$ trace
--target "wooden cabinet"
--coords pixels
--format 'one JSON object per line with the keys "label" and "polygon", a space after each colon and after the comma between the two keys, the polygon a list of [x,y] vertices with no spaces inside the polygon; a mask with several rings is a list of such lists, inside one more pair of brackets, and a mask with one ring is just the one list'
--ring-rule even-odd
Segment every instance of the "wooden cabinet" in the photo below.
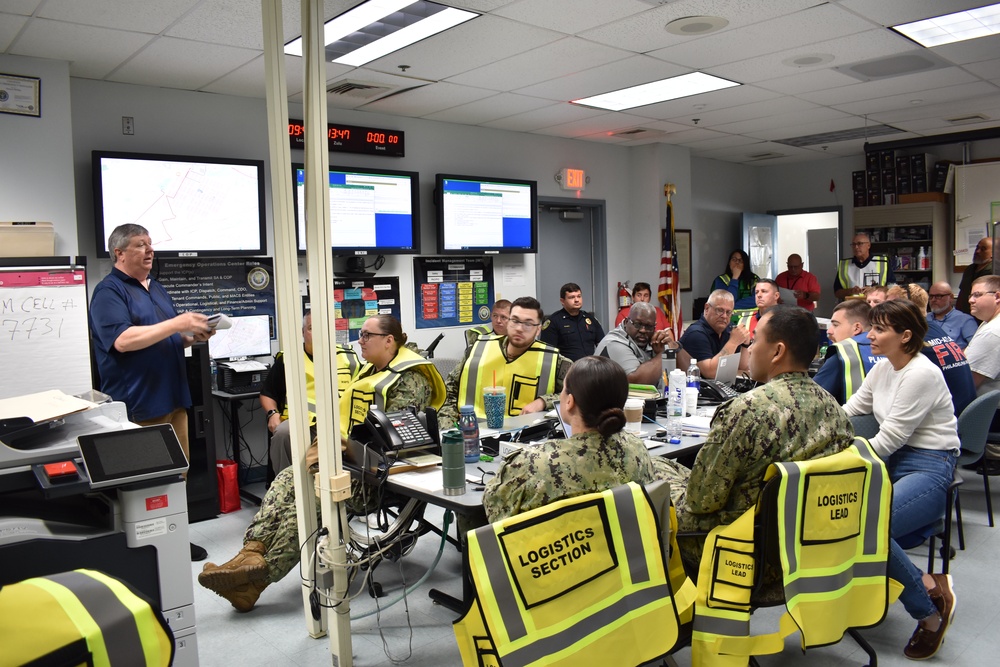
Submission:
{"label": "wooden cabinet", "polygon": [[[854,233],[867,232],[872,240],[871,253],[889,256],[897,284],[918,283],[928,289],[932,282],[948,280],[951,272],[951,262],[948,253],[948,204],[944,201],[925,202],[855,208],[853,212]],[[930,256],[929,269],[922,269],[918,264],[918,255],[922,247]]]}

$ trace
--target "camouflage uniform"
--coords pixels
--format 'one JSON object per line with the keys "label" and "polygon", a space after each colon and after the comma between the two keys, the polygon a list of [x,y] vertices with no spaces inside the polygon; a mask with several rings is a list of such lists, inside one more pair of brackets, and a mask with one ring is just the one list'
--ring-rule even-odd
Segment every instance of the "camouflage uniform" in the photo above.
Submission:
{"label": "camouflage uniform", "polygon": [[492,522],[542,506],[558,500],[612,488],[631,481],[646,483],[654,479],[653,464],[642,441],[634,435],[623,431],[604,439],[597,431],[587,431],[563,440],[557,440],[526,447],[507,458],[497,474],[487,485],[483,499],[488,518]]}
{"label": "camouflage uniform", "polygon": [[[467,350],[462,360],[449,374],[445,382],[447,397],[444,405],[438,412],[439,424],[442,430],[456,426],[458,419],[458,395],[462,374],[471,352],[471,345]],[[545,403],[545,410],[551,410],[562,390],[564,380],[572,363],[570,359],[560,355],[556,372],[555,385],[553,393],[540,396]],[[506,337],[501,337],[501,344],[505,357],[507,356],[507,346]]]}
{"label": "camouflage uniform", "polygon": [[[658,478],[667,479],[687,493],[673,493],[680,531],[708,531],[717,526],[731,523],[757,502],[766,468],[774,461],[797,461],[818,458],[840,452],[852,443],[854,432],[851,423],[834,398],[804,373],[784,373],[765,384],[722,405],[713,419],[711,430],[690,471],[674,462],[665,462],[657,467]],[[678,542],[687,563],[698,563],[704,538],[688,539]]]}
{"label": "camouflage uniform", "polygon": [[[264,557],[269,569],[267,581],[271,583],[279,581],[300,561],[296,514],[293,470],[290,466],[278,474],[262,500],[261,506],[245,532],[244,543],[258,541],[264,544],[266,551]],[[403,372],[391,391],[385,410],[389,412],[403,409],[411,406],[422,409],[429,404],[432,396],[432,388],[425,376],[419,370],[409,370]],[[307,484],[312,489],[312,478],[318,467],[312,466]],[[352,511],[363,514],[365,508],[351,507]],[[352,479],[352,492],[356,492],[358,487]],[[316,497],[316,509],[319,514],[320,504]]]}

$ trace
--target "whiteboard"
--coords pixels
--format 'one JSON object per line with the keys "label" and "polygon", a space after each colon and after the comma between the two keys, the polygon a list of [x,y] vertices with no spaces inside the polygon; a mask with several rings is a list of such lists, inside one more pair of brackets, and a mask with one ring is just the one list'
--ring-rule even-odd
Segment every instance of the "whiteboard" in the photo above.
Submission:
{"label": "whiteboard", "polygon": [[56,389],[68,394],[77,394],[92,389],[91,361],[87,307],[86,277],[84,268],[58,267],[27,267],[19,269],[0,268],[0,359],[3,363],[0,385],[0,399]]}
{"label": "whiteboard", "polygon": [[955,253],[954,262],[956,269],[969,265],[976,245],[980,239],[991,234],[992,228],[991,221],[995,221],[994,215],[1000,205],[1000,162],[994,162],[955,166]]}

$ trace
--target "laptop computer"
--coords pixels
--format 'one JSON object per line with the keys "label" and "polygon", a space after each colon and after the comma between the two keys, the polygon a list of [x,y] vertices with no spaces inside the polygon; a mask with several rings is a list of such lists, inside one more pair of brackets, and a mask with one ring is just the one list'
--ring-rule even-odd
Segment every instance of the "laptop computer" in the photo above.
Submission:
{"label": "laptop computer", "polygon": [[724,356],[720,358],[717,366],[715,378],[716,382],[731,386],[734,384],[739,371],[740,357],[740,352],[735,354]]}
{"label": "laptop computer", "polygon": [[566,421],[561,413],[561,405],[558,401],[555,404],[555,410],[557,418],[558,418],[564,434],[564,437],[569,438],[572,434],[572,428],[568,422]]}

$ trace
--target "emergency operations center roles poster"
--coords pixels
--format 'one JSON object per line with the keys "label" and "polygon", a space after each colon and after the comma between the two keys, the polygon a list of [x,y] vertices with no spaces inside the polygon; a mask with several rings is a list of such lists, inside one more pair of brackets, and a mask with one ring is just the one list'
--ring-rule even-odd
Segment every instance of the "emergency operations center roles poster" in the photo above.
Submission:
{"label": "emergency operations center roles poster", "polygon": [[494,286],[492,258],[448,258],[416,257],[414,261],[414,277],[416,310],[415,316],[417,329],[458,326],[474,326],[490,322],[490,311],[494,298]]}

